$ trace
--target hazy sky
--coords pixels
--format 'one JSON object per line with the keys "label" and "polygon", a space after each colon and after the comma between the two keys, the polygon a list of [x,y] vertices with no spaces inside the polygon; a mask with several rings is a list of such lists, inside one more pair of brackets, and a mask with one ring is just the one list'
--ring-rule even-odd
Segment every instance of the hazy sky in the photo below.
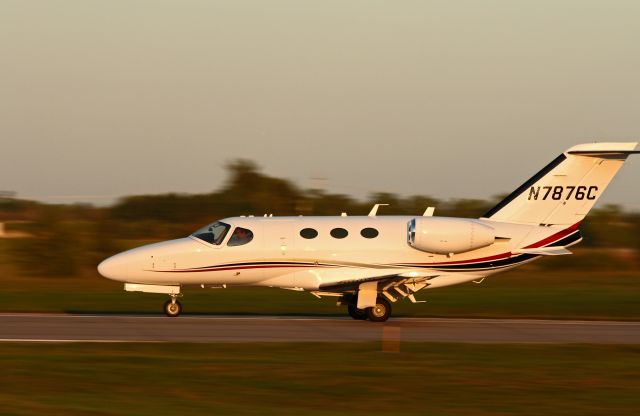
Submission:
{"label": "hazy sky", "polygon": [[[640,138],[640,1],[476,1],[347,1],[264,1],[0,0],[0,190],[16,190],[19,196],[45,200],[106,203],[121,195],[171,192],[206,193],[223,184],[225,162],[241,157],[256,160],[268,174],[292,179],[306,187],[312,177],[327,177],[329,190],[363,196],[374,190],[441,197],[483,197],[511,191],[571,144],[605,139],[626,141]],[[627,164],[602,200],[640,210],[640,156]]]}

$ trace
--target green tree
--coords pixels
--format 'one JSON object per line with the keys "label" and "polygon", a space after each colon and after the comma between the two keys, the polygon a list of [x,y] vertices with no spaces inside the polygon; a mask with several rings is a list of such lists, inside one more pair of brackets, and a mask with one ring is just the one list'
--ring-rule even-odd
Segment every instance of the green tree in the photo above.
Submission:
{"label": "green tree", "polygon": [[44,210],[44,214],[40,221],[31,224],[30,231],[33,237],[13,240],[10,247],[13,260],[23,274],[45,276],[72,276],[78,273],[79,267],[78,257],[83,250],[78,237],[67,223],[60,221],[60,213],[64,211],[64,207],[50,207]]}

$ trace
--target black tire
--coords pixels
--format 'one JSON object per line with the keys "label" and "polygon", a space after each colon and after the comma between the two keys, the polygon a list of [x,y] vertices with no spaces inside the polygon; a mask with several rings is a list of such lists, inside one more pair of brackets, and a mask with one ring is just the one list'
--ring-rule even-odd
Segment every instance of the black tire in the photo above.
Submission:
{"label": "black tire", "polygon": [[175,303],[170,300],[167,300],[164,305],[164,310],[165,314],[169,317],[176,317],[180,315],[182,311],[182,306],[180,302],[176,300]]}
{"label": "black tire", "polygon": [[352,304],[349,304],[347,308],[348,310],[349,316],[350,316],[355,320],[365,320],[368,318],[368,314],[366,310],[364,309],[358,309],[356,305]]}
{"label": "black tire", "polygon": [[367,309],[368,319],[373,322],[384,322],[390,317],[391,313],[391,304],[386,298],[380,297],[376,299],[376,306]]}

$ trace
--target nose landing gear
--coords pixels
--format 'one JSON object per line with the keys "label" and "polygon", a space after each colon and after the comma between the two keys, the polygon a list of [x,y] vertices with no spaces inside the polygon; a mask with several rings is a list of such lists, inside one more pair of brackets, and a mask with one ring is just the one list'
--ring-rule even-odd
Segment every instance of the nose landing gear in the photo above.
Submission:
{"label": "nose landing gear", "polygon": [[173,295],[172,295],[170,300],[167,300],[164,304],[164,310],[165,314],[169,317],[175,317],[179,316],[182,311],[182,307],[181,303],[177,300],[177,296]]}

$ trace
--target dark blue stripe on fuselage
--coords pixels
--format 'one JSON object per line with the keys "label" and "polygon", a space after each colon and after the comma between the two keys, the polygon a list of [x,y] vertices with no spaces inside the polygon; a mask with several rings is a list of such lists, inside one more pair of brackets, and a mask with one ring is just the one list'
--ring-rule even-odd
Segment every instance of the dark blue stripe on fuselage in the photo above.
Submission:
{"label": "dark blue stripe on fuselage", "polygon": [[433,266],[427,267],[439,270],[456,271],[467,271],[474,270],[500,268],[516,265],[534,258],[539,257],[538,255],[530,254],[524,254],[505,259],[486,262],[469,264],[465,264],[445,266]]}
{"label": "dark blue stripe on fuselage", "polygon": [[582,239],[582,236],[579,230],[574,233],[564,238],[553,243],[548,245],[547,247],[563,247],[573,243]]}

